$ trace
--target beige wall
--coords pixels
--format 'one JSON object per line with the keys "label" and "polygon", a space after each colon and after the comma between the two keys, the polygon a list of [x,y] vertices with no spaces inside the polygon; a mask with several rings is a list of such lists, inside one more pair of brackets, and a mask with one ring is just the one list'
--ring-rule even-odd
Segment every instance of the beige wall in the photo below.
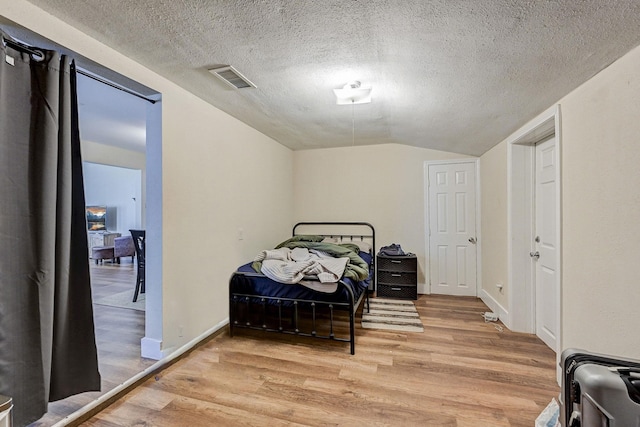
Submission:
{"label": "beige wall", "polygon": [[[578,347],[588,350],[640,359],[640,340],[636,339],[636,325],[640,319],[640,206],[640,76],[640,48],[636,48],[561,100],[562,217],[562,293],[561,348]],[[508,307],[509,283],[505,282],[505,296],[495,293],[495,281],[507,279],[507,266],[506,145],[504,141],[481,157],[483,199],[482,221],[484,241],[482,265],[484,290],[513,313],[519,307]]]}
{"label": "beige wall", "polygon": [[640,341],[637,337],[637,326],[640,321],[640,76],[640,48],[636,48],[566,97],[561,102],[562,121],[563,233],[563,347],[580,347],[602,352],[631,356],[640,359]]}
{"label": "beige wall", "polygon": [[[228,317],[227,293],[229,276],[236,267],[290,232],[292,221],[292,199],[293,156],[290,150],[220,111],[165,79],[23,0],[0,0],[0,10],[3,16],[90,59],[162,93],[162,210],[163,216],[162,239],[162,283],[147,283],[147,292],[161,291],[163,298],[162,351],[166,352],[191,340]],[[238,228],[244,229],[244,240],[238,240]],[[152,194],[149,185],[146,194]]]}
{"label": "beige wall", "polygon": [[120,148],[90,141],[81,140],[81,149],[83,161],[95,163],[122,167],[126,168],[143,170],[143,175],[146,165],[145,154],[140,152]]}
{"label": "beige wall", "polygon": [[[504,308],[508,307],[507,248],[506,226],[507,222],[507,155],[506,144],[502,143],[485,153],[480,159],[481,183],[481,198],[482,262],[482,288],[494,300]],[[495,285],[500,283],[504,285],[501,292]],[[496,307],[489,307],[497,312]]]}
{"label": "beige wall", "polygon": [[[164,227],[164,284],[165,338],[173,342],[180,341],[179,330],[202,331],[213,322],[228,317],[228,279],[236,267],[251,260],[261,249],[272,247],[290,233],[293,215],[292,164],[292,152],[249,127],[210,106],[194,96],[182,93],[180,101],[168,102],[163,96],[164,110],[163,131]],[[177,123],[192,127],[185,138],[185,129]],[[170,128],[166,126],[168,116],[174,122]],[[238,240],[238,230],[242,228],[243,240]]]}
{"label": "beige wall", "polygon": [[377,247],[393,243],[400,243],[404,250],[417,254],[419,266],[419,292],[425,292],[425,242],[424,161],[431,160],[456,159],[469,157],[457,154],[393,144],[371,146],[295,151],[294,156],[294,180],[295,220],[300,221],[329,220],[340,221],[366,221],[375,226]]}

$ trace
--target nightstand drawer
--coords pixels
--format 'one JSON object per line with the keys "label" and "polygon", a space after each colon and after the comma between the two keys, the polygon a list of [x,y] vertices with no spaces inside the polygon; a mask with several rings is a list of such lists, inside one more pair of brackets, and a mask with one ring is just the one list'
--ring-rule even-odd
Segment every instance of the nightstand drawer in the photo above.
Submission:
{"label": "nightstand drawer", "polygon": [[378,270],[378,283],[395,284],[413,284],[417,283],[417,274],[415,271],[411,272],[393,271],[384,271]]}
{"label": "nightstand drawer", "polygon": [[413,272],[417,271],[416,264],[416,257],[398,257],[394,258],[382,257],[379,256],[377,259],[377,266],[378,270],[404,271]]}
{"label": "nightstand drawer", "polygon": [[377,297],[386,297],[408,299],[417,300],[417,287],[409,285],[388,285],[379,283],[377,290]]}

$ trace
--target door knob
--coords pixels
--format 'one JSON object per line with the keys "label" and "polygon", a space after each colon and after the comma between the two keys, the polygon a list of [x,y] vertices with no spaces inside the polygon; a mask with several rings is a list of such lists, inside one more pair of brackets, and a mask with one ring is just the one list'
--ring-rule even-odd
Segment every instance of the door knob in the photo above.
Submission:
{"label": "door knob", "polygon": [[530,255],[531,257],[537,259],[535,260],[539,259],[540,255],[539,251],[534,251],[536,252],[530,252]]}
{"label": "door knob", "polygon": [[476,241],[475,237],[472,237],[468,239],[469,242],[473,244],[476,244],[477,241]]}

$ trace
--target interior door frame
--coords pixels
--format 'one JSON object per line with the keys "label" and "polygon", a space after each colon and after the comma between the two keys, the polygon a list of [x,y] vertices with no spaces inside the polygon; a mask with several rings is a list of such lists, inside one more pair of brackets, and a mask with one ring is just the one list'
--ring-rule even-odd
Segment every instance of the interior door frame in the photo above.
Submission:
{"label": "interior door frame", "polygon": [[[425,243],[425,265],[428,270],[430,267],[430,242],[431,238],[430,227],[429,204],[429,165],[444,165],[451,164],[470,163],[474,164],[475,170],[475,199],[476,247],[476,296],[479,296],[482,288],[482,270],[481,255],[482,251],[481,220],[481,213],[480,209],[481,205],[480,166],[479,158],[460,158],[462,159],[440,160],[429,160],[424,162],[424,167],[423,171],[424,175],[424,220],[425,218],[424,229],[426,234]],[[430,270],[425,273],[425,283],[421,293],[419,288],[417,293],[431,294],[431,277]]]}
{"label": "interior door frame", "polygon": [[535,215],[534,189],[535,181],[534,159],[536,143],[555,135],[557,159],[556,166],[556,231],[558,250],[556,256],[557,273],[556,282],[558,308],[557,319],[557,346],[555,350],[557,355],[562,346],[562,222],[561,147],[560,106],[555,105],[544,112],[507,139],[507,204],[508,250],[509,312],[505,324],[514,331],[536,334],[535,305],[535,266],[528,252],[533,250]]}

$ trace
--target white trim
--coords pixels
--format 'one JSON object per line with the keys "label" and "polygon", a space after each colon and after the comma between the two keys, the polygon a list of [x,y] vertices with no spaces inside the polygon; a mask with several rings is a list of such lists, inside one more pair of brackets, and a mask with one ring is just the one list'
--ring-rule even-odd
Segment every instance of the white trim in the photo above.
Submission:
{"label": "white trim", "polygon": [[[558,246],[556,262],[557,264],[557,292],[556,296],[558,304],[558,323],[556,353],[558,363],[560,358],[563,348],[562,341],[563,322],[562,317],[562,309],[563,305],[562,294],[562,259],[562,244],[563,240],[562,233],[562,220],[563,216],[562,193],[562,157],[561,142],[562,138],[561,123],[561,114],[560,105],[558,105],[555,117],[555,127],[556,149],[558,161],[558,168],[556,172],[556,204],[557,208],[556,217],[556,230],[559,246]],[[558,383],[560,384],[560,370],[558,367]]]}
{"label": "white trim", "polygon": [[[510,330],[535,334],[535,284],[532,279],[534,275],[532,263],[524,261],[521,254],[528,252],[527,246],[533,241],[532,234],[527,232],[527,227],[532,227],[533,194],[532,169],[526,170],[528,164],[532,164],[533,148],[536,143],[548,136],[555,135],[555,141],[558,158],[556,174],[556,223],[558,240],[557,261],[557,293],[558,309],[557,342],[556,354],[560,354],[562,346],[561,336],[562,326],[562,258],[562,237],[561,230],[562,220],[561,169],[561,148],[560,105],[554,105],[524,126],[507,139],[507,177],[508,181],[507,198],[508,214],[507,218],[508,238],[508,270],[510,321]],[[521,235],[531,234],[531,239],[521,239]],[[513,163],[517,160],[521,160],[520,169]],[[515,196],[522,196],[523,191],[527,193],[526,197],[519,199]],[[525,214],[525,218],[516,216]]]}
{"label": "white trim", "polygon": [[54,424],[53,427],[60,427],[69,425],[95,408],[105,402],[119,394],[121,392],[142,379],[167,365],[176,358],[189,351],[202,341],[222,328],[229,324],[229,317],[218,323],[218,324],[201,334],[173,352],[155,363],[136,375],[117,386],[113,389],[106,393]]}
{"label": "white trim", "polygon": [[480,293],[480,298],[489,309],[493,312],[498,314],[499,318],[506,327],[510,329],[509,324],[509,314],[507,310],[484,289],[482,289]]}
{"label": "white trim", "polygon": [[482,240],[481,214],[482,198],[480,176],[480,159],[476,158],[476,210],[476,268],[476,296],[479,296],[482,289],[483,289],[482,282],[482,246],[483,238]]}
{"label": "white trim", "polygon": [[160,360],[166,356],[162,350],[162,341],[152,338],[146,337],[141,338],[141,357],[156,360]]}
{"label": "white trim", "polygon": [[424,282],[422,292],[418,288],[418,292],[427,295],[431,295],[431,271],[429,271],[429,261],[430,255],[429,251],[431,235],[431,229],[429,226],[429,162],[425,161],[422,167],[422,192],[423,196],[422,205],[425,214],[421,217],[424,219],[424,242],[425,246],[424,251],[424,267],[425,271],[424,278]]}
{"label": "white trim", "polygon": [[163,327],[164,323],[163,302],[163,192],[162,147],[162,111],[163,101],[147,105],[146,146],[146,181],[145,185],[146,199],[143,227],[146,231],[145,241],[146,261],[145,271],[146,295],[145,328],[145,337],[141,347],[141,356],[158,360],[164,357],[161,348],[164,335]]}
{"label": "white trim", "polygon": [[476,296],[478,296],[482,286],[482,267],[481,262],[482,258],[481,254],[482,250],[481,221],[481,200],[480,165],[480,158],[461,158],[463,159],[441,160],[429,160],[424,162],[423,170],[424,218],[425,223],[424,228],[426,236],[425,241],[425,264],[427,271],[425,276],[424,292],[418,293],[430,294],[430,242],[429,211],[429,187],[428,183],[429,177],[429,165],[436,165],[459,164],[469,163],[473,163],[475,167],[476,192],[475,197],[475,205],[476,216],[475,220],[476,226],[476,237],[477,241],[476,246]]}
{"label": "white trim", "polygon": [[[424,213],[423,217],[424,221],[425,243],[425,257],[424,261],[425,271],[425,281],[423,291],[421,293],[429,295],[431,294],[430,287],[430,236],[429,213],[429,168],[430,161],[425,161],[423,165],[423,205]],[[420,289],[417,290],[420,294]]]}

